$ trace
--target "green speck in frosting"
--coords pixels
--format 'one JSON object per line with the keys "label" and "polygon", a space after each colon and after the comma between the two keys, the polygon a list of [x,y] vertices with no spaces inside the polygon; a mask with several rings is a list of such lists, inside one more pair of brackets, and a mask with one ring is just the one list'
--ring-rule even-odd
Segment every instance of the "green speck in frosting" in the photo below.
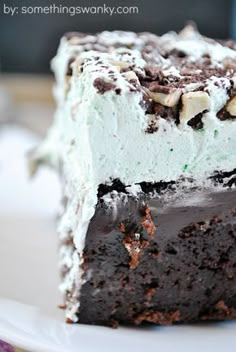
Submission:
{"label": "green speck in frosting", "polygon": [[215,129],[214,132],[214,138],[216,138],[218,136],[219,132],[219,131]]}
{"label": "green speck in frosting", "polygon": [[183,167],[183,172],[187,171],[188,168],[188,164],[185,164]]}
{"label": "green speck in frosting", "polygon": [[172,149],[171,147],[170,152],[173,152],[173,148]]}

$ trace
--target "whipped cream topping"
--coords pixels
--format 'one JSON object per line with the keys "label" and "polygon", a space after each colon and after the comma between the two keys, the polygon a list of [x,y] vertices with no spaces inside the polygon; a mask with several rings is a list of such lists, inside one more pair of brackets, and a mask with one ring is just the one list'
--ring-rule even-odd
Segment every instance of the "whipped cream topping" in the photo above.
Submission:
{"label": "whipped cream topping", "polygon": [[[193,179],[200,187],[215,170],[232,170],[236,164],[236,119],[220,120],[217,116],[218,111],[224,107],[229,98],[228,92],[232,87],[232,69],[228,76],[222,77],[213,75],[204,80],[203,90],[209,95],[209,107],[202,117],[204,128],[197,130],[188,125],[187,121],[180,124],[157,115],[158,123],[157,132],[150,134],[146,133],[148,122],[148,116],[143,105],[144,90],[138,79],[145,75],[145,67],[152,63],[159,64],[164,76],[183,78],[180,66],[175,67],[171,58],[166,58],[161,54],[162,50],[170,52],[174,49],[182,51],[188,56],[188,62],[196,61],[206,54],[212,59],[211,67],[218,67],[225,58],[236,59],[236,52],[213,41],[209,41],[191,29],[179,34],[172,33],[159,37],[154,35],[119,32],[104,32],[97,35],[63,37],[57,55],[51,64],[57,78],[54,93],[58,108],[55,115],[55,120],[46,140],[36,153],[36,158],[44,158],[54,165],[60,165],[65,183],[65,196],[68,200],[65,210],[58,227],[61,241],[72,235],[75,249],[72,260],[63,259],[64,248],[61,252],[62,261],[69,269],[61,286],[63,292],[72,292],[67,305],[67,317],[73,321],[77,321],[79,291],[82,284],[82,275],[83,251],[87,229],[96,207],[98,186],[118,177],[125,184],[132,194],[137,195],[140,189],[137,184],[144,181],[153,182],[178,180],[182,176]],[[189,83],[182,88],[181,94],[198,89],[199,82]],[[155,60],[146,61],[149,56],[146,49],[157,47]],[[137,76],[137,82],[127,79],[127,73],[131,69]],[[73,57],[72,76],[66,79],[69,62]],[[106,84],[102,88],[95,84],[96,79]]]}

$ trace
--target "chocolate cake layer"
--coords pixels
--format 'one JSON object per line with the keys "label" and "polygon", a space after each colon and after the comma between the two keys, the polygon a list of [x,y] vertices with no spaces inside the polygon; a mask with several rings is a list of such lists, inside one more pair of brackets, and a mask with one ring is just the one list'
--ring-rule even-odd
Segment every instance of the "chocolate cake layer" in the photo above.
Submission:
{"label": "chocolate cake layer", "polygon": [[143,194],[139,199],[119,193],[113,194],[117,208],[114,216],[114,208],[109,208],[106,203],[100,201],[88,229],[84,254],[83,274],[84,283],[81,290],[79,319],[81,323],[91,324],[114,325],[118,323],[132,323],[139,324],[145,321],[160,324],[167,324],[202,320],[229,319],[236,317],[236,211],[235,203],[236,190],[228,190],[223,192],[203,193],[196,191],[190,192],[182,198],[166,203],[167,196],[152,198]]}

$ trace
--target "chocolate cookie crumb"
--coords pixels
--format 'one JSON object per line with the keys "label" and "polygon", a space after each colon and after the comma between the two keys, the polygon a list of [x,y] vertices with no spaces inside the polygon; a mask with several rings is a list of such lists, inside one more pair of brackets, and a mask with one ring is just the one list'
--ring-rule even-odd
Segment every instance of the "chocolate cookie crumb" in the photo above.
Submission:
{"label": "chocolate cookie crumb", "polygon": [[110,82],[106,82],[106,81],[100,78],[97,78],[95,79],[93,84],[95,88],[96,88],[98,93],[102,94],[106,93],[106,92],[116,88],[116,85]]}

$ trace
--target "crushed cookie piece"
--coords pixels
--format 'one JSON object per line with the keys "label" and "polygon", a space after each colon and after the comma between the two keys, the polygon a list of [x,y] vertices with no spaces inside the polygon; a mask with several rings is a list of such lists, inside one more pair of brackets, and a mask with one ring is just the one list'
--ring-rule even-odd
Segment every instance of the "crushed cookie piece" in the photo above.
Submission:
{"label": "crushed cookie piece", "polygon": [[146,115],[148,119],[148,126],[145,130],[145,133],[150,133],[148,134],[155,133],[157,130],[158,132],[158,121],[159,119],[157,115],[153,114],[149,114],[147,115]]}
{"label": "crushed cookie piece", "polygon": [[116,85],[110,82],[107,82],[101,78],[97,78],[95,79],[93,84],[95,88],[96,88],[98,93],[103,94],[117,87],[116,86]]}
{"label": "crushed cookie piece", "polygon": [[120,88],[116,88],[115,91],[116,94],[119,95],[121,94],[121,89]]}
{"label": "crushed cookie piece", "polygon": [[209,110],[206,110],[198,114],[186,123],[195,130],[199,130],[203,128],[204,126],[202,119],[204,114]]}

